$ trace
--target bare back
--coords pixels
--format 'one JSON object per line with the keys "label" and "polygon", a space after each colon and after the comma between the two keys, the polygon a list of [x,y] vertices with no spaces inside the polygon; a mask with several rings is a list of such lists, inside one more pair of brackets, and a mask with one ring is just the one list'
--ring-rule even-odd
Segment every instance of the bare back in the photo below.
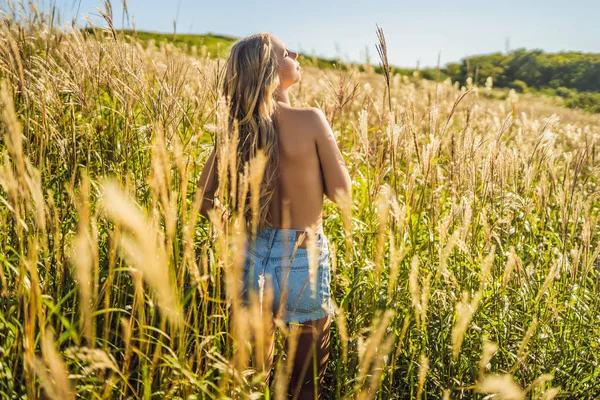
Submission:
{"label": "bare back", "polygon": [[[280,112],[275,114],[278,131],[279,147],[279,161],[280,175],[275,184],[274,193],[269,207],[270,217],[267,223],[275,228],[283,228],[305,230],[310,227],[316,232],[323,233],[322,218],[323,198],[324,194],[336,204],[344,197],[351,202],[352,187],[349,173],[330,126],[322,111],[314,107],[304,108],[293,108],[285,104],[280,104]],[[214,147],[199,178],[198,185],[204,192],[200,213],[208,218],[208,209],[212,208],[217,187],[217,168],[214,168],[216,153]],[[284,228],[284,203],[289,214],[289,222]]]}
{"label": "bare back", "polygon": [[324,189],[324,183],[314,130],[315,126],[314,119],[310,117],[311,110],[307,109],[296,109],[282,104],[281,111],[275,118],[278,126],[280,175],[278,179],[270,206],[271,219],[270,223],[273,227],[282,228],[284,216],[283,215],[282,202],[286,201],[289,208],[289,224],[287,228],[302,230],[310,227],[323,234],[322,216]]}

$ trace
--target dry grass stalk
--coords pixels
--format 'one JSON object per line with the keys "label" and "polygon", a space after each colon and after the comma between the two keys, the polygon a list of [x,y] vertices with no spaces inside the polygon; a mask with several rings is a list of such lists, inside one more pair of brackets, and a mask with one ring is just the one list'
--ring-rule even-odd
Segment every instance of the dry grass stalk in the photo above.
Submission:
{"label": "dry grass stalk", "polygon": [[382,263],[384,250],[384,246],[386,237],[385,236],[390,205],[390,200],[391,194],[389,189],[387,186],[383,186],[377,197],[376,201],[378,213],[377,238],[377,246],[375,262],[376,281],[379,283],[383,266]]}
{"label": "dry grass stalk", "polygon": [[332,302],[334,309],[334,314],[336,325],[340,335],[342,350],[342,360],[345,365],[348,361],[348,347],[349,337],[347,327],[346,317],[344,311],[337,305],[332,298]]}
{"label": "dry grass stalk", "polygon": [[39,376],[46,394],[50,399],[57,400],[67,400],[76,398],[76,393],[68,377],[68,372],[62,359],[54,347],[54,336],[48,329],[42,339],[42,351],[43,361],[38,358],[34,361],[33,367],[37,375]]}
{"label": "dry grass stalk", "polygon": [[396,339],[395,335],[389,335],[385,341],[381,346],[381,350],[374,361],[372,367],[372,374],[369,379],[369,385],[365,388],[361,389],[357,397],[360,400],[369,400],[374,399],[377,395],[377,391],[381,383],[381,377],[384,373],[384,369],[383,367],[386,359],[393,349]]}
{"label": "dry grass stalk", "polygon": [[491,394],[495,395],[495,398],[506,400],[525,400],[525,394],[522,389],[509,374],[505,374],[503,375],[490,375],[486,376],[479,382],[478,382],[476,390],[480,393]]}
{"label": "dry grass stalk", "polygon": [[426,378],[429,368],[429,360],[427,356],[422,354],[419,361],[418,383],[417,392],[417,399],[421,399]]}
{"label": "dry grass stalk", "polygon": [[510,281],[512,276],[512,273],[516,265],[520,265],[521,262],[516,253],[514,246],[510,247],[508,259],[503,276],[502,285],[503,288],[506,288]]}
{"label": "dry grass stalk", "polygon": [[83,327],[84,335],[89,346],[94,347],[94,324],[92,314],[92,301],[93,269],[95,266],[92,247],[94,244],[89,233],[90,219],[90,188],[89,177],[85,171],[82,175],[82,180],[78,205],[78,212],[79,216],[78,227],[78,232],[73,242],[71,261],[75,267],[76,276],[79,284],[79,288],[81,303],[81,319]]}
{"label": "dry grass stalk", "polygon": [[173,323],[179,322],[181,317],[179,305],[170,278],[169,267],[164,246],[156,229],[142,214],[132,201],[125,195],[116,182],[107,179],[104,183],[103,204],[103,210],[106,215],[123,229],[123,234],[120,239],[120,247],[129,264],[135,268],[133,271],[141,276],[156,292],[159,306],[166,317]]}
{"label": "dry grass stalk", "polygon": [[419,276],[419,261],[418,256],[414,255],[411,261],[411,267],[409,277],[409,284],[411,297],[411,301],[418,327],[420,327],[421,315],[422,311],[420,297],[421,299],[421,290],[420,285],[418,280]]}
{"label": "dry grass stalk", "polygon": [[479,364],[479,379],[482,378],[485,372],[489,367],[488,365],[491,359],[498,349],[498,345],[496,343],[492,342],[486,337],[484,337],[483,342],[483,349],[481,358]]}
{"label": "dry grass stalk", "polygon": [[558,275],[559,263],[561,263],[562,258],[561,260],[556,260],[552,264],[545,281],[538,293],[535,299],[535,303],[538,303],[551,286]]}
{"label": "dry grass stalk", "polygon": [[[373,366],[372,363],[378,353],[381,357],[384,350],[392,350],[388,346],[384,346],[381,348],[387,329],[395,313],[392,309],[388,309],[380,316],[378,321],[374,321],[376,325],[374,328],[372,333],[366,341],[362,350],[359,350],[359,373],[357,378],[356,385],[360,385],[371,371]],[[395,341],[394,335],[392,334],[387,338],[390,340]],[[389,343],[385,342],[390,346]]]}
{"label": "dry grass stalk", "polygon": [[[112,11],[104,7],[109,30],[60,32],[39,10],[28,16],[12,16],[0,29],[0,73],[5,84],[1,91],[0,192],[0,276],[2,317],[10,322],[15,301],[24,321],[15,328],[24,345],[11,347],[3,365],[25,359],[26,367],[20,390],[34,398],[39,382],[31,372],[37,347],[46,336],[44,320],[61,332],[70,290],[65,262],[71,248],[76,270],[80,293],[84,336],[90,339],[90,310],[106,315],[102,338],[94,339],[124,354],[124,379],[113,374],[111,379],[76,383],[106,397],[113,385],[119,393],[151,387],[151,380],[177,370],[181,379],[165,379],[159,388],[170,395],[186,395],[202,386],[214,388],[214,396],[256,397],[256,385],[241,386],[252,371],[242,368],[245,345],[233,352],[214,337],[222,337],[227,309],[222,298],[235,294],[235,277],[241,258],[241,222],[223,217],[224,194],[231,196],[238,211],[252,187],[249,165],[242,176],[233,176],[235,135],[226,134],[227,108],[217,92],[220,61],[187,54],[169,43],[142,43],[112,30]],[[332,237],[333,296],[346,299],[336,317],[339,339],[331,341],[343,355],[331,364],[351,374],[335,377],[340,391],[349,397],[387,397],[418,382],[420,370],[414,368],[399,377],[384,355],[397,342],[391,364],[403,356],[399,345],[415,346],[414,336],[422,337],[429,319],[448,318],[448,299],[456,299],[480,248],[495,240],[501,254],[509,253],[498,296],[489,296],[488,318],[476,321],[485,332],[494,316],[512,325],[532,320],[531,313],[544,308],[537,321],[549,335],[531,347],[535,332],[531,325],[520,342],[500,331],[496,339],[519,350],[519,378],[533,382],[524,392],[532,398],[552,398],[558,394],[536,365],[525,362],[528,352],[543,354],[560,340],[561,347],[591,334],[586,324],[572,324],[573,316],[589,319],[595,316],[597,246],[597,154],[600,118],[546,104],[545,99],[511,93],[505,103],[478,94],[475,78],[462,89],[450,80],[440,83],[390,73],[385,82],[372,75],[322,72],[304,75],[302,90],[290,94],[299,105],[318,104],[337,127],[335,134],[349,160],[356,197],[340,205],[342,230],[337,209],[326,209],[324,222]],[[74,192],[79,165],[85,165],[95,178],[111,173],[127,177],[128,186],[144,197],[150,175],[149,218],[136,209],[151,234],[151,246],[131,245],[140,234],[120,222],[115,229],[104,219],[97,221],[79,206],[79,228],[70,214],[79,197],[63,196]],[[186,286],[186,269],[199,289],[184,297],[195,309],[186,314],[186,326],[174,336],[153,335],[167,324],[145,302],[142,275],[136,273],[132,284],[121,272],[117,249],[129,259],[128,250],[143,261],[146,248],[162,253],[167,274],[158,273],[151,286],[177,278],[172,296],[176,302],[185,299],[174,289]],[[430,376],[470,383],[473,365],[479,363],[478,381],[483,384],[494,345],[485,345],[480,359],[471,359],[474,341],[463,339],[491,271],[492,260],[483,263],[472,299],[467,294],[457,308],[456,323],[442,330],[443,337],[451,336],[453,353],[468,345],[448,377],[439,365],[444,356],[428,341],[416,354],[428,354]],[[192,205],[187,201],[188,178],[201,167],[202,129],[216,133],[224,151],[219,155],[220,187],[208,231],[206,221],[197,221],[201,196],[197,194]],[[373,312],[365,304],[386,304],[390,309],[409,300],[413,309],[403,322],[390,322],[389,330],[401,330],[400,338],[380,339],[369,364],[365,362],[371,342],[357,350],[349,344],[349,332],[364,332]],[[396,290],[397,280],[412,273],[399,261],[410,248],[423,263],[440,264],[433,279],[413,273],[409,294]],[[382,266],[389,255],[388,291],[371,292],[375,277],[353,267],[358,256]],[[401,186],[385,206],[392,225],[387,233],[382,216],[373,213],[374,194],[397,178]],[[257,315],[239,307],[234,338],[245,344],[253,330],[260,334],[262,327],[247,328]],[[589,384],[563,374],[559,383],[572,393],[586,393]],[[130,320],[122,319],[122,346],[114,342],[117,318],[112,310],[133,308]],[[589,352],[575,352],[557,362],[559,369],[574,362],[585,367]],[[422,388],[422,396],[451,395],[432,378]],[[367,228],[380,222],[377,246],[362,245]],[[131,387],[127,376],[134,367],[149,374]],[[264,283],[256,302],[256,310],[268,310]],[[286,368],[277,371],[276,392],[284,393]],[[358,116],[354,135],[343,113]],[[213,386],[214,370],[223,371],[221,387]],[[359,355],[367,370],[354,369],[351,361]],[[533,286],[537,273],[547,274],[542,286]],[[196,340],[203,343],[190,353],[186,344]],[[535,271],[535,265],[550,265],[550,271]],[[553,266],[556,250],[564,256]],[[136,289],[133,305],[126,294]],[[5,380],[0,379],[0,391],[7,389]],[[518,297],[524,307],[512,307]],[[363,381],[352,389],[358,374]],[[526,269],[519,258],[530,260]],[[96,282],[107,273],[103,286]],[[181,230],[174,216],[181,216]],[[369,157],[376,147],[374,163]],[[75,241],[68,240],[76,228]]]}
{"label": "dry grass stalk", "polygon": [[456,310],[455,315],[456,321],[453,327],[451,336],[452,342],[452,347],[453,359],[456,360],[460,351],[461,346],[467,329],[482,297],[482,291],[477,291],[469,302],[468,298],[468,293],[464,291],[461,301],[456,306]]}

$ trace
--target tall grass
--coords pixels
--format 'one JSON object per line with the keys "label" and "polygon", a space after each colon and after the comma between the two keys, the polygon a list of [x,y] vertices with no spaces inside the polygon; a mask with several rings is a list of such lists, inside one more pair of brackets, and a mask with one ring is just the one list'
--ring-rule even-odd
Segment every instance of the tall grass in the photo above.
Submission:
{"label": "tall grass", "polygon": [[[222,75],[223,60],[195,57],[166,43],[155,46],[99,29],[91,36],[87,31],[59,30],[48,15],[23,6],[7,11],[0,29],[1,124],[0,129],[0,393],[3,398],[250,398],[260,393],[282,399],[293,354],[283,355],[283,340],[294,335],[277,317],[276,365],[270,389],[262,386],[266,377],[260,366],[247,364],[252,351],[263,361],[272,295],[268,285],[247,309],[238,301],[245,223],[214,209],[208,220],[200,215],[201,194],[195,184],[216,136],[229,144],[218,82]],[[600,119],[512,94],[506,101],[493,100],[476,86],[462,87],[449,81],[437,83],[395,74],[384,79],[371,73],[308,69],[291,95],[295,107],[320,106],[330,122],[353,179],[353,202],[325,203],[323,223],[331,244],[333,296],[336,312],[325,390],[326,398],[468,398],[496,394],[503,398],[594,398],[600,395],[599,212],[599,167]],[[261,171],[258,159],[238,181],[239,192],[250,194]],[[228,164],[220,169],[220,183],[226,180]]]}

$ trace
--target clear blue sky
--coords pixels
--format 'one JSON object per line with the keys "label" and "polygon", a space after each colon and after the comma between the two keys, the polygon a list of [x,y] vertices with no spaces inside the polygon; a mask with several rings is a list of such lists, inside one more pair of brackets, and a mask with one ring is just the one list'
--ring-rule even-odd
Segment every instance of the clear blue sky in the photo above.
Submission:
{"label": "clear blue sky", "polygon": [[[173,20],[177,18],[177,33],[216,33],[241,37],[266,30],[282,39],[290,49],[329,58],[339,56],[344,61],[364,61],[366,47],[373,65],[378,63],[376,24],[383,29],[387,41],[390,64],[413,68],[419,60],[421,66],[435,66],[441,50],[441,64],[459,60],[465,56],[506,50],[507,38],[510,49],[523,47],[529,49],[539,48],[549,52],[569,50],[600,53],[600,0],[453,0],[408,1],[348,0],[259,1],[241,0],[127,0],[128,7],[137,29],[160,32],[173,32]],[[96,25],[104,25],[95,8],[101,7],[101,0],[81,0],[78,23],[85,26],[83,15],[89,15]],[[69,19],[77,12],[79,0],[55,0],[63,16]],[[113,9],[116,26],[121,28],[122,0],[113,0]],[[50,5],[54,0],[43,0]]]}

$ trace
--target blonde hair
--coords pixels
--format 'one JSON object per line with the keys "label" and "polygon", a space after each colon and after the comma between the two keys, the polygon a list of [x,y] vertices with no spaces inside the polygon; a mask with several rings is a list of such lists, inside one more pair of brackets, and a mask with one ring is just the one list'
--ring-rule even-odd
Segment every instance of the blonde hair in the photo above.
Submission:
{"label": "blonde hair", "polygon": [[[266,158],[266,163],[259,193],[258,230],[263,229],[269,219],[269,207],[274,191],[274,187],[279,171],[279,157],[277,127],[275,117],[278,107],[274,94],[280,83],[277,58],[270,33],[258,33],[239,40],[232,46],[226,65],[225,77],[222,88],[224,96],[228,99],[229,109],[229,133],[233,132],[237,123],[238,134],[237,157],[237,177],[243,176],[245,165],[256,156],[257,150],[262,149]],[[241,205],[236,201],[237,206],[242,207],[248,229],[253,218],[250,198],[246,197],[245,204]]]}

